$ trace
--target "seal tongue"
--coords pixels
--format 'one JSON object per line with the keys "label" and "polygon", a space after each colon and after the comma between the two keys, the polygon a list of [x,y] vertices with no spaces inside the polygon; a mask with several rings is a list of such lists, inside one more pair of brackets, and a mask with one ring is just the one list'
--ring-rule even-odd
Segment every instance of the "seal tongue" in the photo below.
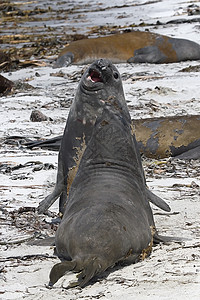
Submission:
{"label": "seal tongue", "polygon": [[102,78],[100,73],[99,72],[95,70],[91,70],[90,73],[89,78],[90,76],[90,79],[94,82],[102,82]]}

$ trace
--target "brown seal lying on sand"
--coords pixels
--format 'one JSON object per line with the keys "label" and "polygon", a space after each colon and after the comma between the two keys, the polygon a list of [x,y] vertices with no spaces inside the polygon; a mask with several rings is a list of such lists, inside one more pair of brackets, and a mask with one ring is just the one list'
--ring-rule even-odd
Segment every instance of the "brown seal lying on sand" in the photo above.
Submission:
{"label": "brown seal lying on sand", "polygon": [[196,159],[200,158],[200,115],[177,116],[156,118],[151,118],[136,120],[132,120],[134,130],[138,144],[140,150],[145,156],[155,158],[162,158],[171,156],[173,157],[185,159]]}
{"label": "brown seal lying on sand", "polygon": [[96,38],[84,39],[72,42],[63,49],[55,63],[54,67],[62,67],[67,66],[72,63],[75,64],[83,64],[92,63],[95,59],[104,58],[109,59],[114,63],[130,62],[133,63],[170,63],[189,60],[200,60],[200,45],[190,40],[174,38],[149,32],[132,31],[127,33],[115,34],[109,36]]}
{"label": "brown seal lying on sand", "polygon": [[[155,118],[138,119],[132,120],[132,124],[140,152],[144,154],[147,157],[158,159],[168,157],[173,157],[183,159],[200,159],[200,131],[197,129],[200,128],[200,115],[189,115],[185,116],[175,116]],[[31,148],[36,147],[40,147],[58,151],[60,147],[62,136],[59,136],[51,139],[32,142],[27,143],[27,146]]]}

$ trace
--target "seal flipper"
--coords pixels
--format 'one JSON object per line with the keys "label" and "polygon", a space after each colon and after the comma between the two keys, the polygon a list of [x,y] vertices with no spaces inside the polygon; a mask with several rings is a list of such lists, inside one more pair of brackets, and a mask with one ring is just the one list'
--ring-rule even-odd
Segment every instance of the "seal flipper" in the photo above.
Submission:
{"label": "seal flipper", "polygon": [[50,272],[49,278],[50,276],[49,286],[53,286],[62,276],[64,276],[67,271],[81,272],[77,275],[79,281],[69,284],[68,288],[78,286],[83,287],[96,275],[106,270],[109,266],[105,265],[105,264],[102,259],[94,258],[89,257],[83,264],[78,261],[74,260],[70,261],[64,261],[53,266]]}
{"label": "seal flipper", "polygon": [[59,213],[62,218],[63,213],[64,214],[66,203],[67,197],[67,193],[66,189],[64,189],[60,196],[59,203]]}
{"label": "seal flipper", "polygon": [[101,272],[103,271],[102,268],[101,264],[99,263],[97,259],[95,259],[90,261],[89,261],[88,265],[84,267],[84,268],[81,273],[77,276],[78,278],[78,282],[77,282],[80,287],[84,287],[89,281],[91,279],[96,275]]}
{"label": "seal flipper", "polygon": [[156,195],[147,188],[146,189],[146,194],[149,201],[158,207],[167,212],[170,212],[171,210],[171,209],[167,203],[162,199]]}
{"label": "seal flipper", "polygon": [[62,137],[64,136],[56,136],[58,137],[51,138],[51,139],[35,141],[32,141],[25,143],[25,146],[30,149],[34,148],[35,147],[45,148],[46,149],[55,151],[59,151],[61,143]]}
{"label": "seal flipper", "polygon": [[27,243],[28,245],[41,246],[54,246],[55,244],[55,236],[51,237],[49,237],[42,239],[33,240],[32,242],[32,240]]}
{"label": "seal flipper", "polygon": [[[60,152],[59,154],[58,165],[57,178],[56,185],[52,193],[39,203],[39,205],[37,209],[38,213],[41,214],[47,211],[50,206],[55,202],[57,198],[61,195],[65,188],[64,179],[63,166]],[[63,205],[63,202],[60,204]]]}
{"label": "seal flipper", "polygon": [[72,52],[69,52],[65,53],[59,57],[58,58],[53,66],[53,68],[66,67],[68,66],[73,62],[74,58],[74,54]]}
{"label": "seal flipper", "polygon": [[198,146],[193,149],[191,149],[180,154],[176,156],[173,157],[176,159],[200,159],[200,146]]}
{"label": "seal flipper", "polygon": [[71,271],[75,269],[76,265],[76,262],[74,261],[64,261],[62,262],[57,264],[53,266],[50,272],[49,278],[50,276],[49,286],[53,286],[67,271]]}
{"label": "seal flipper", "polygon": [[177,237],[168,236],[164,236],[160,235],[156,232],[153,237],[153,243],[155,244],[164,243],[168,244],[172,242],[175,242],[180,243],[189,239],[185,238]]}
{"label": "seal flipper", "polygon": [[165,62],[167,57],[163,54],[157,46],[146,46],[148,47],[141,48],[134,51],[134,56],[129,58],[127,61],[129,63],[163,63]]}

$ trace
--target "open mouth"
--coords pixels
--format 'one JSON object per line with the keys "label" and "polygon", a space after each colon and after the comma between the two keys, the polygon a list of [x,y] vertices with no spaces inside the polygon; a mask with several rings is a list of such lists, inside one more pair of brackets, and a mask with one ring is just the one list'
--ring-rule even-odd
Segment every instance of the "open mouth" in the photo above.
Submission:
{"label": "open mouth", "polygon": [[92,69],[90,69],[89,72],[88,80],[89,79],[93,82],[103,82],[101,75],[101,73],[96,70]]}

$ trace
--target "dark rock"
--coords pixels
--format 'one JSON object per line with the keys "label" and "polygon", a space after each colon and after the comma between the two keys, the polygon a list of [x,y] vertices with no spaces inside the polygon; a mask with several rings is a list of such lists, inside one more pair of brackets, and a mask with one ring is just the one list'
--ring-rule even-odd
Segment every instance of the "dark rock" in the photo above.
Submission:
{"label": "dark rock", "polygon": [[4,95],[10,92],[11,92],[12,88],[14,84],[13,82],[1,75],[0,76],[0,95],[2,94]]}
{"label": "dark rock", "polygon": [[32,122],[37,122],[48,121],[48,120],[52,121],[52,119],[48,117],[38,110],[33,110],[31,114],[30,119]]}

